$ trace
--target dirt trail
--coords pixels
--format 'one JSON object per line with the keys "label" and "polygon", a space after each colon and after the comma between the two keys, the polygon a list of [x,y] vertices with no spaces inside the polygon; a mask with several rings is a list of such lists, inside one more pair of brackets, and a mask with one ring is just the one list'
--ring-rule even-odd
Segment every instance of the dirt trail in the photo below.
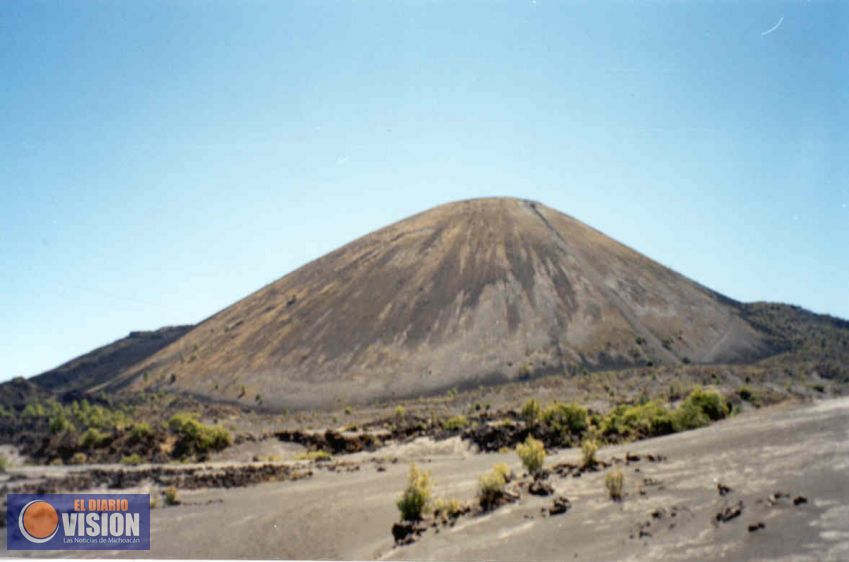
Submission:
{"label": "dirt trail", "polygon": [[[604,472],[585,474],[579,478],[551,476],[549,482],[572,502],[572,508],[563,515],[543,516],[540,510],[549,506],[553,498],[524,495],[520,501],[487,515],[462,517],[453,528],[429,529],[415,544],[395,548],[389,529],[398,516],[394,501],[404,484],[408,463],[414,460],[433,473],[436,494],[471,500],[478,476],[496,462],[506,462],[515,470],[520,470],[514,454],[473,455],[461,446],[410,446],[392,451],[401,459],[379,471],[375,463],[365,462],[354,472],[316,470],[312,479],[269,483],[247,488],[186,491],[183,506],[154,509],[151,557],[363,559],[536,560],[604,559],[619,560],[847,560],[849,555],[849,397],[799,406],[780,406],[743,415],[699,430],[601,450],[600,459],[642,454],[642,460],[624,467],[626,499],[620,504],[608,500],[603,489]],[[579,451],[567,450],[548,458],[547,465],[578,461]],[[666,460],[652,463],[645,458],[648,453],[664,455]],[[732,489],[720,496],[717,483]]]}

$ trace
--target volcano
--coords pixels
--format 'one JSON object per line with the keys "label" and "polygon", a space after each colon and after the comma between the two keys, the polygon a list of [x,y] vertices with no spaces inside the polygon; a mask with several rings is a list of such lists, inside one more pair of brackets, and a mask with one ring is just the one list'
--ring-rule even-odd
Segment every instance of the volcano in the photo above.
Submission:
{"label": "volcano", "polygon": [[100,390],[169,389],[217,400],[260,402],[265,406],[302,408],[417,396],[550,374],[654,364],[746,362],[771,353],[766,337],[742,317],[740,304],[682,276],[571,217],[536,202],[509,198],[488,198],[446,204],[411,217],[364,236],[292,272],[203,321],[175,341],[100,386]]}

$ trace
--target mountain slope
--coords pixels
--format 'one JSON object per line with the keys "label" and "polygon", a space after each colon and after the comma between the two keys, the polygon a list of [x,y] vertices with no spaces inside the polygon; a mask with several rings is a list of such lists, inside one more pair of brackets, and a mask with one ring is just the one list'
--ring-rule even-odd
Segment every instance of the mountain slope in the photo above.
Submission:
{"label": "mountain slope", "polygon": [[173,342],[191,330],[193,325],[160,328],[154,331],[131,332],[128,336],[84,354],[42,374],[34,376],[29,380],[43,389],[59,394],[74,392],[85,392],[94,387],[110,381],[118,374],[145,359]]}
{"label": "mountain slope", "polygon": [[443,205],[371,233],[295,271],[207,319],[179,339],[105,385],[105,389],[169,388],[218,399],[260,400],[268,406],[305,407],[423,394],[455,387],[467,387],[543,373],[662,362],[743,362],[769,354],[771,347],[760,333],[741,318],[739,305],[658,264],[572,218],[534,202],[495,197]]}

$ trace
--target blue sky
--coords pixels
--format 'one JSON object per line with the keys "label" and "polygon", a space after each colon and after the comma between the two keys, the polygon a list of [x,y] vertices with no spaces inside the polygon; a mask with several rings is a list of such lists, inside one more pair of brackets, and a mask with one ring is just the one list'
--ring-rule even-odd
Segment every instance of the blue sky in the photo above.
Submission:
{"label": "blue sky", "polygon": [[443,202],[492,194],[533,198],[576,217],[665,264],[735,299],[790,302],[849,318],[849,2],[450,2],[68,1],[6,0],[0,4],[0,379],[34,374],[135,330],[198,321],[315,257],[387,223]]}

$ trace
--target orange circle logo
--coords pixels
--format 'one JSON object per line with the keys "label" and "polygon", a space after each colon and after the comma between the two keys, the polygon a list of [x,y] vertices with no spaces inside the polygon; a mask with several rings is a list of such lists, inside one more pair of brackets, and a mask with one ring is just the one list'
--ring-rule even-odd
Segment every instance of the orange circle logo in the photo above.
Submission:
{"label": "orange circle logo", "polygon": [[38,543],[42,543],[49,540],[54,536],[58,529],[59,517],[55,508],[50,504],[43,500],[35,500],[28,503],[22,510],[19,517],[19,527],[24,537],[31,542]]}

